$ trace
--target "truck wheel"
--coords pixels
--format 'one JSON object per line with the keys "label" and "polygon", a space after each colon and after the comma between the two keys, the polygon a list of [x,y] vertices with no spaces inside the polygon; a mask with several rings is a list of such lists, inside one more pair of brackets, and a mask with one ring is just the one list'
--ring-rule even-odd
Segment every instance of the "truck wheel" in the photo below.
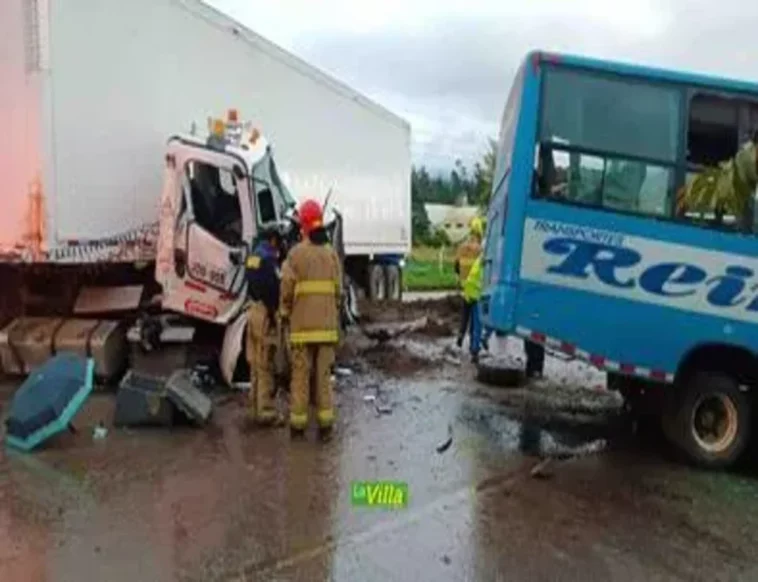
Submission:
{"label": "truck wheel", "polygon": [[386,297],[386,291],[387,287],[386,282],[385,271],[382,265],[378,264],[373,264],[369,266],[369,299],[372,301],[383,301]]}
{"label": "truck wheel", "polygon": [[387,265],[385,268],[386,292],[386,297],[388,300],[399,301],[402,299],[402,272],[398,265]]}
{"label": "truck wheel", "polygon": [[693,463],[705,469],[721,469],[732,465],[741,455],[749,441],[751,426],[751,407],[749,398],[740,388],[735,379],[723,373],[717,372],[697,372],[691,378],[673,409],[664,413],[663,426],[665,432]]}
{"label": "truck wheel", "polygon": [[355,284],[349,276],[344,277],[344,293],[342,315],[343,328],[346,328],[351,325],[357,323],[359,318],[358,303],[358,297]]}

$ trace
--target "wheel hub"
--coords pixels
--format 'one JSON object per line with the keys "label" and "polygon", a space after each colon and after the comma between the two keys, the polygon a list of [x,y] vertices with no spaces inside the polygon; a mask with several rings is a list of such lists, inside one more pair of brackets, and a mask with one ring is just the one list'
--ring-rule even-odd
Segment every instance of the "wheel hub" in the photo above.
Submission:
{"label": "wheel hub", "polygon": [[703,395],[697,402],[694,408],[691,423],[692,434],[697,443],[702,449],[714,453],[720,453],[726,450],[733,443],[738,431],[738,416],[736,407],[730,398],[722,394]]}

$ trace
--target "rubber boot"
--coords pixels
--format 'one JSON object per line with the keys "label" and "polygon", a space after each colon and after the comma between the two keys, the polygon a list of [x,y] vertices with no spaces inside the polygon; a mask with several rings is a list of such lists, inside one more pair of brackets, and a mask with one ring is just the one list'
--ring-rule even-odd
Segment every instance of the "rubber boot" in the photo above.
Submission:
{"label": "rubber boot", "polygon": [[267,410],[267,413],[259,415],[255,420],[255,425],[260,428],[279,428],[285,426],[285,418],[277,410],[273,414],[269,414]]}
{"label": "rubber boot", "polygon": [[297,440],[301,440],[305,439],[305,429],[298,428],[291,426],[290,427],[290,437],[293,439]]}
{"label": "rubber boot", "polygon": [[318,431],[319,439],[323,442],[328,442],[332,440],[334,433],[333,427],[319,427]]}

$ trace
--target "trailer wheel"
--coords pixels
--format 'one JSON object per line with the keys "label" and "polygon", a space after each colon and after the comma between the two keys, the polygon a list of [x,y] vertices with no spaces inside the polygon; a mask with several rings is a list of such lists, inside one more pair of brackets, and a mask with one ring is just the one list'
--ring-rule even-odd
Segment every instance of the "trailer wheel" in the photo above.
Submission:
{"label": "trailer wheel", "polygon": [[387,265],[385,268],[386,292],[386,298],[395,301],[400,301],[402,298],[402,272],[398,265]]}
{"label": "trailer wheel", "polygon": [[383,301],[386,297],[386,291],[387,287],[384,267],[379,264],[373,264],[369,266],[369,299],[372,301]]}
{"label": "trailer wheel", "polygon": [[341,313],[342,318],[341,318],[343,330],[352,325],[358,322],[360,316],[358,308],[358,297],[355,284],[350,276],[345,276],[343,282],[344,288],[343,301]]}
{"label": "trailer wheel", "polygon": [[735,379],[726,374],[718,372],[696,372],[686,384],[677,402],[673,403],[673,408],[664,413],[663,424],[664,431],[693,463],[705,469],[723,469],[733,464],[742,454],[749,440],[751,428],[751,404],[747,394],[743,392]]}

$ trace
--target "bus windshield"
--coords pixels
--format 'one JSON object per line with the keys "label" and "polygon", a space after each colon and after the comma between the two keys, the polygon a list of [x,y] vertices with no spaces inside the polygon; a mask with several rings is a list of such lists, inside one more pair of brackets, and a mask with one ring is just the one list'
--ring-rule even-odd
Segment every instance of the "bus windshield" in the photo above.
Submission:
{"label": "bus windshield", "polygon": [[568,202],[658,216],[668,215],[673,199],[675,166],[679,149],[680,131],[681,92],[679,88],[577,70],[548,67],[544,72],[540,116],[538,163],[540,195],[561,198]]}

